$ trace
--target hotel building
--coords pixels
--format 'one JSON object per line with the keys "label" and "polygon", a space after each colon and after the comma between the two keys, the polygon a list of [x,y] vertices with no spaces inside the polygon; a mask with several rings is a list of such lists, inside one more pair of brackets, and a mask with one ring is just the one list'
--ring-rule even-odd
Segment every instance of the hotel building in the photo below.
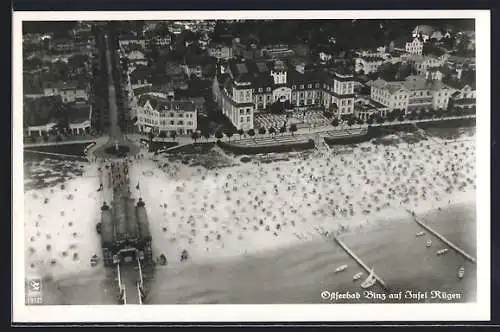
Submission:
{"label": "hotel building", "polygon": [[333,114],[339,117],[344,114],[353,114],[354,94],[354,79],[352,74],[336,72],[329,73],[305,67],[302,71],[298,71],[294,68],[289,68],[284,61],[278,60],[272,62],[256,61],[229,61],[228,66],[221,66],[214,80],[212,90],[215,101],[220,107],[223,114],[227,116],[237,129],[247,130],[254,127],[254,113],[269,111],[273,107],[279,107],[286,111],[293,111],[324,107],[331,110]]}
{"label": "hotel building", "polygon": [[144,94],[139,97],[136,110],[137,120],[136,124],[140,132],[148,132],[152,130],[155,132],[164,132],[168,134],[174,131],[179,135],[189,135],[197,129],[197,112],[194,103],[189,101],[182,101],[174,100],[160,96],[151,94]]}

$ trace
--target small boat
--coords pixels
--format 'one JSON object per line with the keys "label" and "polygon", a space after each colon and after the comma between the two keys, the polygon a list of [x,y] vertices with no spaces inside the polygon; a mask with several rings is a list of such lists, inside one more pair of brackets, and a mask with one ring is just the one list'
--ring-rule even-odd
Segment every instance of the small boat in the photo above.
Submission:
{"label": "small boat", "polygon": [[348,265],[342,265],[338,267],[337,267],[335,271],[336,273],[344,271],[346,268],[347,270]]}
{"label": "small boat", "polygon": [[369,275],[368,276],[365,280],[361,285],[361,287],[365,289],[368,288],[372,287],[376,282],[377,280],[374,275],[374,273],[373,266],[372,268]]}
{"label": "small boat", "polygon": [[458,268],[457,277],[460,279],[462,279],[465,273],[465,268],[462,264],[462,266],[460,266],[459,270]]}
{"label": "small boat", "polygon": [[432,240],[427,240],[426,245],[427,249],[428,248],[432,246]]}
{"label": "small boat", "polygon": [[436,252],[437,255],[443,255],[447,253],[448,251],[448,249],[444,248],[446,249],[442,249]]}
{"label": "small boat", "polygon": [[416,233],[416,237],[420,237],[426,234],[425,233],[424,231],[421,231]]}
{"label": "small boat", "polygon": [[353,280],[355,281],[358,280],[362,277],[363,273],[364,272],[360,272],[356,274],[353,276]]}

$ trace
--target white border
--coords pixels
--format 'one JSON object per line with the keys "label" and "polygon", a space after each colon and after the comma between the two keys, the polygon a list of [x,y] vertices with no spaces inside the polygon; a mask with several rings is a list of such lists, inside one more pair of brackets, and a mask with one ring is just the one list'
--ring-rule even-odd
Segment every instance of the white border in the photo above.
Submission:
{"label": "white border", "polygon": [[[13,258],[13,322],[208,322],[305,321],[477,321],[490,320],[490,132],[490,14],[487,10],[435,10],[429,11],[260,11],[146,12],[14,12],[13,19],[13,169]],[[24,301],[24,260],[23,214],[22,119],[22,21],[83,20],[130,20],[235,19],[345,19],[392,18],[398,19],[413,18],[476,18],[476,34],[477,96],[477,228],[477,302],[464,304],[373,304],[339,305],[323,304],[285,305],[159,305],[139,307],[135,306],[76,306],[25,306]]]}

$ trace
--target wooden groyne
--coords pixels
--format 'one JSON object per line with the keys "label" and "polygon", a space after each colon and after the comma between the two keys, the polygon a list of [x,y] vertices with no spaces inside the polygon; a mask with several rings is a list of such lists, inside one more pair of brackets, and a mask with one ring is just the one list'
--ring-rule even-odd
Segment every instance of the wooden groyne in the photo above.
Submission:
{"label": "wooden groyne", "polygon": [[24,149],[24,152],[26,152],[43,155],[53,156],[66,157],[82,160],[86,160],[88,159],[84,156],[74,155],[55,153],[51,152],[47,152],[37,151],[29,149]]}
{"label": "wooden groyne", "polygon": [[[348,248],[346,244],[336,236],[334,234],[333,238],[336,243],[350,256],[364,269],[370,274],[371,270],[350,248]],[[384,281],[377,275],[374,272],[374,276],[377,281],[384,289],[384,290],[388,290],[388,288]]]}
{"label": "wooden groyne", "polygon": [[443,242],[453,249],[468,260],[475,264],[476,264],[476,259],[474,258],[456,245],[451,242],[442,235],[423,222],[419,220],[416,217],[414,218],[415,222],[438,238]]}

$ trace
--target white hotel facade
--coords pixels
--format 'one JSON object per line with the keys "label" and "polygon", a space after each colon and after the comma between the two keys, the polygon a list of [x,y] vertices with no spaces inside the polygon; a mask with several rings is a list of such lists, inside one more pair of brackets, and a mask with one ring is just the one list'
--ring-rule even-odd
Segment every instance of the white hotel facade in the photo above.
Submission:
{"label": "white hotel facade", "polygon": [[414,111],[419,112],[429,110],[436,110],[443,111],[447,109],[449,100],[455,90],[438,80],[429,80],[423,77],[417,76],[410,76],[404,81],[390,82],[380,79],[370,82],[371,90],[370,98],[375,101],[387,107],[391,110],[398,109],[406,112],[410,112]]}
{"label": "white hotel facade", "polygon": [[276,103],[285,109],[292,111],[300,111],[308,109],[321,108],[331,109],[334,115],[339,118],[343,115],[354,113],[354,79],[352,74],[329,73],[315,70],[306,70],[298,71],[293,68],[289,68],[281,61],[277,60],[273,63],[249,61],[238,62],[230,61],[227,67],[221,67],[214,80],[212,88],[214,99],[221,109],[237,129],[248,130],[254,128],[254,117],[256,113],[268,111],[271,106]]}
{"label": "white hotel facade", "polygon": [[168,134],[175,131],[177,135],[189,135],[197,129],[197,112],[194,103],[187,101],[179,101],[152,94],[144,94],[139,97],[136,109],[137,122],[136,124],[140,132],[146,132],[153,131],[157,133],[164,132]]}

